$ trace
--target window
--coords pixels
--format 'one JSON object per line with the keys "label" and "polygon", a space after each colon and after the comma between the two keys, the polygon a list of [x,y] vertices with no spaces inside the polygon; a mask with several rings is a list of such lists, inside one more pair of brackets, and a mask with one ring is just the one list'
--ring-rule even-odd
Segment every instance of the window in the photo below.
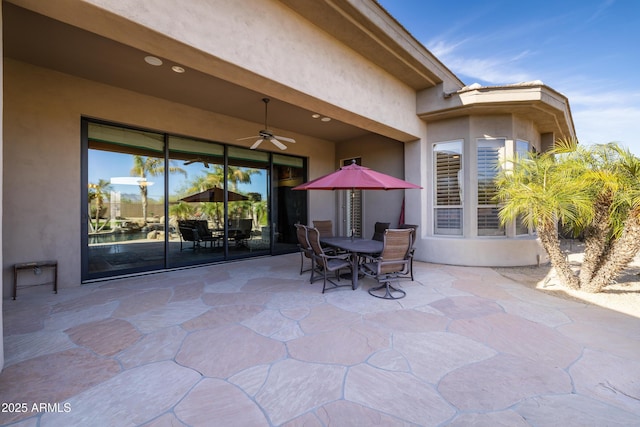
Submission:
{"label": "window", "polygon": [[[529,142],[521,140],[515,140],[515,152],[516,158],[527,158],[529,151]],[[517,216],[515,223],[515,231],[516,235],[526,235],[530,234],[529,228],[524,224],[521,216]]]}
{"label": "window", "polygon": [[495,179],[504,161],[505,145],[505,139],[477,139],[477,159],[478,181],[477,208],[477,230],[478,236],[505,236],[505,227],[501,225],[498,216],[499,207],[494,198],[498,192],[495,183]]}
{"label": "window", "polygon": [[[362,205],[362,190],[356,189],[352,189],[343,191],[342,192],[344,210],[344,231],[345,235],[352,235],[356,237],[362,237],[362,218],[363,214]],[[342,160],[342,166],[348,166],[354,162],[361,167],[362,161],[361,157],[356,157]]]}
{"label": "window", "polygon": [[462,151],[463,141],[453,141],[434,144],[434,183],[435,187],[434,214],[434,234],[447,235],[462,235]]}

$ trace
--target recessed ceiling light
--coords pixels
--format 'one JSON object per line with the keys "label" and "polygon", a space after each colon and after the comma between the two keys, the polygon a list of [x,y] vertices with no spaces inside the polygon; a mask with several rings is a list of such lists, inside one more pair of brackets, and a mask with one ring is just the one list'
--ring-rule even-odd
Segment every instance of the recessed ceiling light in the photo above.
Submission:
{"label": "recessed ceiling light", "polygon": [[322,118],[321,119],[322,122],[327,122],[331,121],[331,118],[327,117],[324,117]]}
{"label": "recessed ceiling light", "polygon": [[159,66],[163,64],[162,60],[154,56],[147,56],[143,59],[149,64],[155,66]]}
{"label": "recessed ceiling light", "polygon": [[171,67],[172,70],[177,73],[184,73],[185,71],[185,69],[184,68],[180,66],[175,65]]}
{"label": "recessed ceiling light", "polygon": [[313,114],[312,117],[312,118],[317,119],[321,117],[321,115],[316,113],[317,114]]}

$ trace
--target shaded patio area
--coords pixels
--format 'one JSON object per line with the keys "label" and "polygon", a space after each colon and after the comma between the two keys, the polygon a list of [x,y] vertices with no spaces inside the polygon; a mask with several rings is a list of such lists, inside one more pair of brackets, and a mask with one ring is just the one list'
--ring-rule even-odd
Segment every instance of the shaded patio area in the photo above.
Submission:
{"label": "shaded patio area", "polygon": [[0,424],[59,426],[82,425],[187,426],[324,426],[328,425],[515,426],[635,426],[640,424],[640,319],[598,307],[550,296],[514,282],[491,269],[414,263],[416,281],[399,284],[408,294],[403,300],[389,301],[372,298],[366,290],[378,284],[370,279],[362,279],[360,289],[340,288],[321,295],[322,281],[309,285],[307,275],[299,276],[299,254],[288,254],[97,283],[52,294],[47,286],[21,290],[16,301],[4,300],[5,367],[0,376],[1,402],[26,402],[27,412],[0,412]]}

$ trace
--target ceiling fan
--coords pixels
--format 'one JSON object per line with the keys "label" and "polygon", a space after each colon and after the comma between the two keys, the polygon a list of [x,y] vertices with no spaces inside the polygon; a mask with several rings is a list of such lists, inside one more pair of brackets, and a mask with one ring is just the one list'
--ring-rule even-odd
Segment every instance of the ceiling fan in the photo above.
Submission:
{"label": "ceiling fan", "polygon": [[209,168],[209,164],[207,161],[200,158],[195,158],[185,161],[184,164],[186,166],[195,163],[203,163],[203,164],[205,168]]}
{"label": "ceiling fan", "polygon": [[[268,128],[267,123],[268,104],[270,100],[269,98],[263,98],[262,100],[265,105],[265,115],[264,128],[258,132],[257,139],[250,149],[255,149],[265,140],[271,141],[274,145],[282,150],[286,150],[287,146],[280,141],[292,143],[296,143],[295,139],[281,136],[274,135]],[[250,137],[239,138],[238,141],[249,139],[256,138],[256,136],[248,136]]]}

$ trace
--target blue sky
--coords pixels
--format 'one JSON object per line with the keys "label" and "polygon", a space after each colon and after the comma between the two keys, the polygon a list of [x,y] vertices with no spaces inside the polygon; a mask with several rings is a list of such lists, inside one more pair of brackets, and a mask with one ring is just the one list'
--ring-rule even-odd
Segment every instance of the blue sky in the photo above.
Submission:
{"label": "blue sky", "polygon": [[579,142],[586,145],[616,141],[628,148],[636,155],[640,154],[640,0],[512,0],[494,1],[462,0],[377,0],[389,13],[466,84],[497,85],[539,80],[568,97]]}

